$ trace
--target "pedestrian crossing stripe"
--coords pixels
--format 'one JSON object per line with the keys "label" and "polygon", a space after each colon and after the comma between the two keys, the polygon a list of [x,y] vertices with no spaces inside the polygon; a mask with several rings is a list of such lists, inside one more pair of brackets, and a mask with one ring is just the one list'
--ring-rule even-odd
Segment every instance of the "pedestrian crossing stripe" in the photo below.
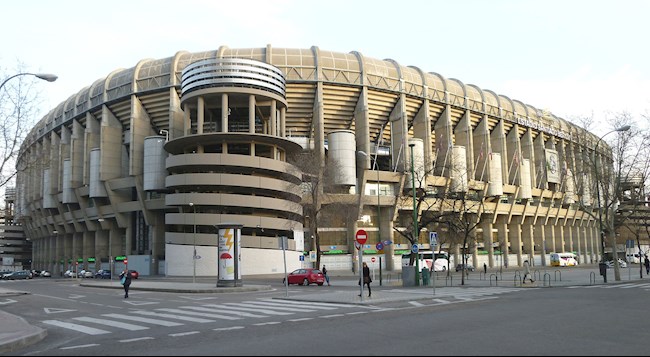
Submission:
{"label": "pedestrian crossing stripe", "polygon": [[168,318],[175,319],[192,322],[203,323],[215,322],[215,320],[206,319],[202,318],[187,316],[176,315],[164,313],[160,313],[152,311],[142,310],[135,310],[137,311],[132,311],[132,313],[149,316],[164,318]]}
{"label": "pedestrian crossing stripe", "polygon": [[624,284],[601,285],[574,286],[570,286],[566,288],[573,289],[591,289],[595,288],[608,289],[614,289],[618,288],[623,289],[629,289],[636,288],[645,289],[650,288],[650,283],[628,283]]}
{"label": "pedestrian crossing stripe", "polygon": [[260,302],[250,302],[246,305],[249,306],[261,305],[258,307],[265,307],[269,308],[270,307],[276,310],[284,311],[303,312],[311,312],[318,311],[315,309],[311,309],[296,307],[290,307],[274,305],[268,305],[268,303]]}
{"label": "pedestrian crossing stripe", "polygon": [[[285,307],[286,305],[287,304],[271,302],[263,301],[255,301],[250,303],[257,305],[270,306],[280,306]],[[322,306],[315,306],[301,305],[303,306],[311,308],[309,309],[324,310],[334,310],[338,308],[336,307]],[[299,305],[294,305],[292,306],[297,306],[300,310],[301,306]],[[304,310],[307,311],[316,311],[314,310]],[[348,307],[350,306],[345,306]]]}
{"label": "pedestrian crossing stripe", "polygon": [[50,314],[66,312],[73,312],[78,310],[70,309],[51,308],[44,308],[45,313]]}
{"label": "pedestrian crossing stripe", "polygon": [[294,313],[276,311],[268,309],[262,309],[258,308],[253,305],[244,303],[224,303],[225,306],[226,304],[229,308],[242,310],[247,311],[255,311],[266,314],[273,315],[290,315]]}
{"label": "pedestrian crossing stripe", "polygon": [[173,322],[142,317],[114,313],[112,314],[105,314],[101,315],[109,318],[113,318],[122,319],[140,322],[158,325],[169,327],[175,326],[179,326],[184,325],[181,323]]}
{"label": "pedestrian crossing stripe", "polygon": [[132,331],[144,330],[149,329],[149,327],[131,324],[118,321],[109,320],[90,317],[76,317],[72,319],[74,320],[88,322],[105,325],[109,326],[116,327]]}
{"label": "pedestrian crossing stripe", "polygon": [[108,331],[77,324],[71,323],[55,320],[46,320],[42,322],[49,325],[61,327],[68,329],[74,330],[80,332],[91,335],[95,335],[106,334],[111,333]]}
{"label": "pedestrian crossing stripe", "polygon": [[204,312],[190,311],[186,311],[182,309],[167,308],[158,309],[161,311],[170,312],[172,313],[183,314],[198,316],[208,317],[217,319],[228,320],[238,320],[241,318],[237,317],[229,316],[211,313]]}

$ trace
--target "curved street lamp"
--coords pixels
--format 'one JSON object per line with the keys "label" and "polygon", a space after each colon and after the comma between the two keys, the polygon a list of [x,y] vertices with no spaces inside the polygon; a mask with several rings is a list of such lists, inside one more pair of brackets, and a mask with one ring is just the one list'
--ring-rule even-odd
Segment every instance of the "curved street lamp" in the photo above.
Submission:
{"label": "curved street lamp", "polygon": [[26,72],[22,73],[19,73],[11,76],[5,79],[0,85],[0,89],[10,80],[13,78],[24,75],[31,75],[43,80],[45,80],[49,82],[53,82],[57,80],[58,76],[57,76],[53,74],[45,73],[31,73]]}
{"label": "curved street lamp", "polygon": [[[602,211],[600,195],[600,182],[598,182],[596,187],[597,191],[598,211],[599,216],[598,216],[600,232],[601,242],[601,264],[605,264],[605,236],[603,227],[602,216]],[[594,167],[597,180],[600,177],[598,171],[598,166],[596,161],[596,157],[598,146],[605,136],[611,133],[616,132],[621,132],[626,131],[630,129],[630,125],[624,125],[624,126],[617,128],[606,133],[600,137],[596,144],[594,148]],[[607,283],[606,270],[603,275],[604,282]],[[618,263],[615,260],[614,264],[616,267]]]}

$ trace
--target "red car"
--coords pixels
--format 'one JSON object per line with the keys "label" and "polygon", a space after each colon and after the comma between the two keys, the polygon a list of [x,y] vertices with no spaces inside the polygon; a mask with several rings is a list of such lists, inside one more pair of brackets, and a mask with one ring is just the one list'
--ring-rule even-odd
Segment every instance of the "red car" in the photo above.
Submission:
{"label": "red car", "polygon": [[[304,268],[302,269],[297,269],[292,272],[288,275],[288,284],[309,285],[315,283],[321,287],[324,283],[325,279],[323,274],[319,269],[311,268]],[[283,285],[285,281],[283,278]]]}

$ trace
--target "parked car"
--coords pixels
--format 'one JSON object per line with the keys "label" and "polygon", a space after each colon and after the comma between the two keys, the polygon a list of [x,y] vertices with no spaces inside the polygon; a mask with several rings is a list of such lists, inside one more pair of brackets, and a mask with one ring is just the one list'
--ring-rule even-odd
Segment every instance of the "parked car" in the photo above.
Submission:
{"label": "parked car", "polygon": [[51,272],[47,271],[48,270],[43,270],[42,272],[41,270],[40,276],[43,277],[51,277]]}
{"label": "parked car", "polygon": [[78,275],[79,275],[80,278],[94,278],[94,274],[95,275],[92,271],[88,270],[81,270]]}
{"label": "parked car", "polygon": [[[471,272],[475,271],[475,267],[473,265],[469,264],[467,264],[465,268],[465,270]],[[457,272],[462,271],[463,269],[464,264],[457,264],[455,270]]]}
{"label": "parked car", "polygon": [[29,271],[23,270],[21,271],[16,271],[9,274],[5,276],[3,276],[3,279],[10,280],[29,279],[31,279],[31,274]]}
{"label": "parked car", "polygon": [[[621,259],[619,257],[618,261],[621,268],[625,268],[627,267],[627,263]],[[606,261],[605,263],[608,267],[609,268],[613,268],[614,266],[614,261],[612,260],[608,260],[610,261]]]}
{"label": "parked car", "polygon": [[72,278],[76,278],[77,277],[77,273],[73,270],[68,270],[64,273],[64,277]]}
{"label": "parked car", "polygon": [[[293,284],[304,285],[309,285],[315,283],[321,287],[324,283],[325,279],[323,274],[319,269],[311,268],[304,268],[302,269],[297,269],[292,272],[287,276],[289,285]],[[286,282],[283,278],[283,284]]]}
{"label": "parked car", "polygon": [[95,274],[95,278],[98,279],[111,279],[111,272],[108,270],[100,270]]}

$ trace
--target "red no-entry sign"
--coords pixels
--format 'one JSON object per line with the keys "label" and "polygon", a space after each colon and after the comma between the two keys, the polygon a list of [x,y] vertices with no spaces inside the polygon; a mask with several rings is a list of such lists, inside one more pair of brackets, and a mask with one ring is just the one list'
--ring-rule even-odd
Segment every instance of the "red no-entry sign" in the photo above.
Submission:
{"label": "red no-entry sign", "polygon": [[365,230],[361,229],[359,229],[356,233],[355,238],[358,243],[362,245],[366,243],[367,239],[367,234]]}

